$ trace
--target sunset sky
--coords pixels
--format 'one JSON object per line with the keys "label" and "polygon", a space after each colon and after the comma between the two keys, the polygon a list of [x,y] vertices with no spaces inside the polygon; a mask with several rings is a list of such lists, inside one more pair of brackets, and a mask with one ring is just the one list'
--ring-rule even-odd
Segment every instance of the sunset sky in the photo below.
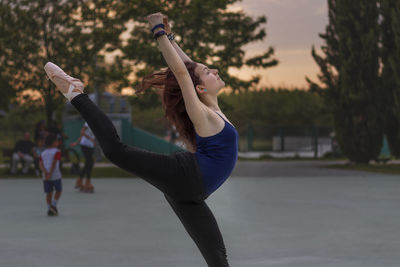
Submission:
{"label": "sunset sky", "polygon": [[[255,17],[263,15],[267,16],[267,23],[266,27],[267,35],[263,42],[250,45],[246,47],[247,55],[259,54],[264,51],[270,46],[275,47],[275,56],[280,62],[278,66],[262,71],[257,71],[251,70],[252,74],[257,73],[262,75],[261,86],[306,87],[305,75],[315,80],[319,69],[311,55],[311,48],[313,44],[318,50],[322,43],[322,41],[318,34],[323,33],[328,22],[327,11],[327,0],[244,0],[231,7],[234,9],[243,9],[246,14]],[[231,73],[243,78],[249,77],[250,73],[250,69],[243,69],[239,71],[233,69]]]}

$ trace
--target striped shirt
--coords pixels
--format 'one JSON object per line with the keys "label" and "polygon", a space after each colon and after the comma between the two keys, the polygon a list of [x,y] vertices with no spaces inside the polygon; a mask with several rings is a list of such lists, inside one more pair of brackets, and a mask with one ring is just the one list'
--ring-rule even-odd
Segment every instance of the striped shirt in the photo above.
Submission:
{"label": "striped shirt", "polygon": [[[47,148],[41,153],[40,160],[43,164],[43,165],[48,173],[51,169],[52,164],[54,160],[57,161],[54,169],[52,175],[49,180],[57,180],[62,178],[59,166],[61,158],[61,151],[57,148]],[[43,180],[45,180],[45,175],[43,172]]]}

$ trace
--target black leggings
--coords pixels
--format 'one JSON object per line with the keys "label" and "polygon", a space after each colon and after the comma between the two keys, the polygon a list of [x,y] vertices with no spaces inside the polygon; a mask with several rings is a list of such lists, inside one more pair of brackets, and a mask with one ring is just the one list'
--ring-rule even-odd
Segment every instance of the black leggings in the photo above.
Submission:
{"label": "black leggings", "polygon": [[229,267],[224,242],[216,221],[211,211],[204,201],[207,197],[203,187],[201,174],[194,154],[189,152],[180,152],[169,155],[150,152],[135,147],[131,147],[122,143],[110,119],[90,100],[86,94],[82,94],[75,97],[71,102],[81,114],[94,134],[100,145],[105,156],[113,163],[119,167],[132,173],[142,178],[163,192],[168,202],[181,221],[186,230],[194,241],[210,267]]}
{"label": "black leggings", "polygon": [[80,176],[83,180],[86,174],[86,178],[89,179],[91,178],[92,169],[94,164],[93,153],[94,155],[94,148],[93,148],[86,146],[80,145],[82,146],[80,146],[85,158],[84,168],[82,170],[80,174]]}

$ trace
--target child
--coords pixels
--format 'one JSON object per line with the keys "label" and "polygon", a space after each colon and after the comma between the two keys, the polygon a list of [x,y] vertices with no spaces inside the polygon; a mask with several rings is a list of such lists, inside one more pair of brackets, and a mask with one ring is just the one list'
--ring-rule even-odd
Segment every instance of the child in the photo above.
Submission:
{"label": "child", "polygon": [[[44,190],[46,194],[46,200],[48,207],[48,216],[58,216],[57,203],[61,195],[62,189],[61,174],[59,166],[61,158],[61,151],[57,148],[59,144],[56,134],[51,133],[45,138],[45,143],[46,149],[41,153],[40,160],[40,168],[42,172],[43,178]],[[54,199],[52,199],[53,191],[55,191]]]}

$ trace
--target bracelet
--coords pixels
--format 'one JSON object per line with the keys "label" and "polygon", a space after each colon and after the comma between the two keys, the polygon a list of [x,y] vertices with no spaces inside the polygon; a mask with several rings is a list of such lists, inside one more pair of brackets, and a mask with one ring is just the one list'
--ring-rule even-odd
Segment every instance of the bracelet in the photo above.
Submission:
{"label": "bracelet", "polygon": [[162,31],[158,31],[155,35],[154,33],[154,38],[156,39],[160,37],[161,36],[166,35],[166,32],[164,30],[160,30]]}
{"label": "bracelet", "polygon": [[167,35],[167,36],[170,41],[173,41],[175,38],[175,34],[172,32]]}
{"label": "bracelet", "polygon": [[154,31],[158,28],[160,28],[165,29],[165,25],[163,24],[158,24],[154,26],[151,30],[154,34]]}

